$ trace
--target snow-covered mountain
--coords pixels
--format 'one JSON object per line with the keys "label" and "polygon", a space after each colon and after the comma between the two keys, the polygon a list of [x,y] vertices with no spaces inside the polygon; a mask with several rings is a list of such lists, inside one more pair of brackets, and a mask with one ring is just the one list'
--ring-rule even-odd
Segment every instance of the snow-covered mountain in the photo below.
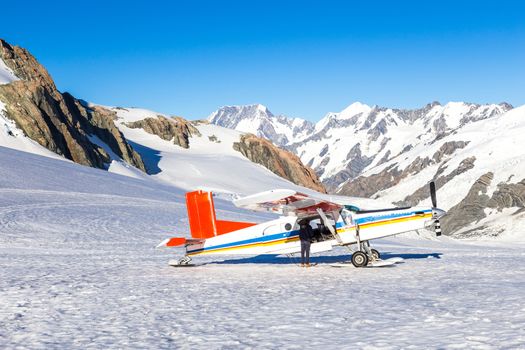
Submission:
{"label": "snow-covered mountain", "polygon": [[422,108],[412,110],[388,108],[368,105],[357,102],[337,113],[329,112],[315,125],[304,120],[273,116],[266,107],[259,105],[224,107],[211,114],[208,119],[210,123],[237,130],[253,133],[291,150],[299,156],[303,162],[314,169],[321,179],[333,191],[343,182],[358,176],[363,172],[407,151],[418,144],[441,138],[449,133],[456,132],[469,123],[499,115],[513,108],[506,103],[481,105],[459,102],[452,102],[442,105],[437,102],[430,103]]}
{"label": "snow-covered mountain", "polygon": [[432,142],[452,133],[458,133],[462,127],[472,122],[492,117],[503,113],[512,108],[509,104],[497,104],[481,105],[459,102],[452,102],[442,105],[436,102],[431,103],[420,109],[408,110],[387,108],[375,106],[371,107],[357,102],[338,113],[329,113],[316,124],[314,132],[306,138],[298,142],[288,145],[303,161],[314,169],[328,187],[333,190],[344,182],[355,178],[365,171],[381,164],[421,144]]}
{"label": "snow-covered mountain", "polygon": [[437,184],[441,207],[449,210],[449,214],[443,221],[445,232],[463,237],[475,235],[497,235],[503,232],[520,230],[525,224],[521,212],[525,206],[525,159],[518,144],[525,129],[525,107],[513,109],[508,103],[482,105],[462,102],[450,102],[444,105],[434,102],[419,109],[410,110],[370,106],[357,102],[338,113],[329,113],[317,123],[307,136],[287,144],[286,148],[296,153],[303,162],[315,170],[331,193],[377,199],[399,205],[416,205],[423,201],[429,201],[428,182],[434,180]]}
{"label": "snow-covered mountain", "polygon": [[271,113],[268,108],[260,104],[240,106],[225,106],[212,113],[208,118],[209,123],[240,131],[251,133],[269,140],[278,146],[282,146],[303,138],[310,134],[314,129],[314,125],[310,122],[300,118],[291,118],[281,115],[276,116]]}
{"label": "snow-covered mountain", "polygon": [[37,154],[70,160],[80,164],[103,169],[138,178],[151,176],[185,189],[207,188],[222,192],[247,194],[277,187],[310,188],[318,191],[325,192],[315,173],[303,165],[298,157],[273,145],[265,140],[247,136],[243,133],[204,123],[192,123],[182,118],[165,116],[155,112],[141,109],[112,108],[88,103],[69,94],[60,92],[48,72],[27,50],[0,40],[0,145]]}
{"label": "snow-covered mountain", "polygon": [[[414,205],[422,201],[429,201],[427,182],[434,180],[438,189],[439,206],[449,210],[449,214],[441,221],[445,231],[464,237],[483,234],[493,236],[510,232],[522,232],[525,228],[525,154],[522,147],[522,136],[525,132],[525,105],[504,113],[481,119],[479,112],[469,116],[478,120],[461,125],[461,121],[446,119],[455,128],[447,129],[437,137],[426,137],[425,133],[410,149],[376,166],[366,170],[356,178],[342,183],[337,190],[341,194],[378,198],[401,205]],[[484,108],[496,110],[497,107],[488,106]]]}

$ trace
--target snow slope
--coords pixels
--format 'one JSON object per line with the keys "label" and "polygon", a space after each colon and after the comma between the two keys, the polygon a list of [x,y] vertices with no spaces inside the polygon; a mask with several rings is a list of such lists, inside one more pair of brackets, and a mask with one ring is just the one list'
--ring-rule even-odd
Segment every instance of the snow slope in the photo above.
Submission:
{"label": "snow slope", "polygon": [[6,84],[10,83],[19,79],[12,70],[8,67],[7,66],[1,57],[0,58],[0,85],[2,84]]}
{"label": "snow slope", "polygon": [[[525,263],[524,246],[490,242],[467,244],[449,240],[433,241],[398,239],[380,242],[375,246],[387,257],[403,256],[405,263],[390,268],[362,269],[329,267],[327,263],[348,259],[348,252],[341,250],[313,258],[319,266],[302,270],[285,257],[201,259],[208,265],[186,269],[170,268],[166,263],[174,251],[152,249],[159,241],[174,233],[185,234],[187,229],[182,191],[150,179],[140,180],[49,158],[0,147],[0,166],[0,332],[0,348],[178,348],[211,349],[264,348],[365,349],[450,348],[486,349],[525,347],[525,308],[523,304],[525,270],[516,267]],[[218,217],[260,222],[264,216],[236,210],[227,202],[217,199]]]}
{"label": "snow slope", "polygon": [[[225,193],[248,194],[278,188],[289,188],[301,191],[308,191],[303,188],[277,176],[262,166],[251,162],[240,153],[233,149],[233,143],[239,141],[241,132],[203,123],[194,125],[203,136],[195,136],[190,139],[189,149],[185,149],[171,142],[162,139],[141,129],[133,129],[126,126],[126,122],[131,122],[147,118],[155,118],[161,114],[141,109],[129,108],[114,108],[119,118],[117,125],[136,150],[149,162],[151,168],[158,168],[159,172],[152,177],[188,190],[202,189]],[[215,137],[219,142],[211,141]]]}

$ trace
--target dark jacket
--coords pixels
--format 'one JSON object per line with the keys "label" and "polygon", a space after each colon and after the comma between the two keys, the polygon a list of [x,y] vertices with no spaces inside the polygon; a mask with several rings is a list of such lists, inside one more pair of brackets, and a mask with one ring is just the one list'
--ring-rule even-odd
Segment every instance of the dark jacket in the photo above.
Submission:
{"label": "dark jacket", "polygon": [[313,231],[309,224],[305,224],[307,225],[302,225],[300,226],[299,235],[301,241],[306,241],[310,242],[312,240],[313,236]]}

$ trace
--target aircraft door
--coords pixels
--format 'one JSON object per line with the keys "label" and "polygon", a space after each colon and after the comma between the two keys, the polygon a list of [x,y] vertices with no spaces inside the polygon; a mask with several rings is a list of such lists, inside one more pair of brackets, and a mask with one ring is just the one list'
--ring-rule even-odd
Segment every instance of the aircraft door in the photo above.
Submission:
{"label": "aircraft door", "polygon": [[279,224],[274,224],[267,227],[263,230],[263,236],[274,234],[277,234],[282,232]]}

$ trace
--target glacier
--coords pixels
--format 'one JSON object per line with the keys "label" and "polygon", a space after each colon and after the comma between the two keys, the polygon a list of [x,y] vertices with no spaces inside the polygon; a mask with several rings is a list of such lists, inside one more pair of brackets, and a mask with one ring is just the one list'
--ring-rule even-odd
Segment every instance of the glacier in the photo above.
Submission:
{"label": "glacier", "polygon": [[[38,155],[0,147],[0,321],[0,348],[192,348],[201,349],[248,348],[352,348],[375,349],[446,348],[488,349],[525,347],[525,307],[523,303],[525,271],[520,265],[525,261],[524,244],[494,240],[458,241],[443,237],[438,240],[403,237],[381,241],[374,245],[386,257],[402,257],[406,263],[387,268],[356,269],[352,267],[341,269],[330,267],[329,263],[349,259],[349,252],[341,249],[312,258],[320,264],[310,269],[300,269],[288,257],[198,258],[203,265],[192,268],[173,268],[166,264],[176,251],[153,249],[158,242],[172,234],[188,234],[183,190],[151,178],[137,179]],[[270,215],[238,210],[228,201],[216,198],[218,216],[225,219],[262,222]]]}

